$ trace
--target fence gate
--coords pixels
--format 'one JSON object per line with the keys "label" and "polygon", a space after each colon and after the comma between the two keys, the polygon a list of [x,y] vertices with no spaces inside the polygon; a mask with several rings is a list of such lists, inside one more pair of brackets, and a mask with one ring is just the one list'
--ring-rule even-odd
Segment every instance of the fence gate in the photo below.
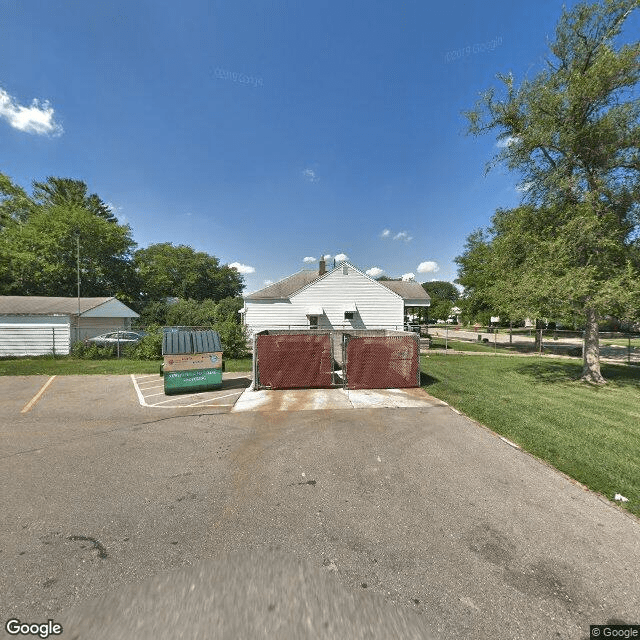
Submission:
{"label": "fence gate", "polygon": [[331,388],[333,379],[333,357],[331,336],[327,333],[309,332],[293,332],[289,333],[264,331],[256,335],[254,351],[254,383],[256,389]]}
{"label": "fence gate", "polygon": [[419,335],[413,334],[395,335],[361,336],[345,334],[343,340],[343,364],[347,389],[372,389],[420,387],[420,379],[419,356],[420,352]]}

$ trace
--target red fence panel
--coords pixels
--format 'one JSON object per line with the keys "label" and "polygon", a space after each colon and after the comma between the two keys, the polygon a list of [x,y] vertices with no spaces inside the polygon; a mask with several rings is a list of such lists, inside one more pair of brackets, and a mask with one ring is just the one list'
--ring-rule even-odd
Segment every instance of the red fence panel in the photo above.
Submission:
{"label": "red fence panel", "polygon": [[256,336],[256,376],[255,385],[256,389],[331,388],[333,379],[333,361],[330,334],[269,334]]}
{"label": "red fence panel", "polygon": [[345,335],[344,366],[346,377],[346,388],[351,389],[370,389],[418,387],[420,383],[419,358],[420,349],[419,344],[419,336],[413,334],[402,336],[379,336],[361,337]]}

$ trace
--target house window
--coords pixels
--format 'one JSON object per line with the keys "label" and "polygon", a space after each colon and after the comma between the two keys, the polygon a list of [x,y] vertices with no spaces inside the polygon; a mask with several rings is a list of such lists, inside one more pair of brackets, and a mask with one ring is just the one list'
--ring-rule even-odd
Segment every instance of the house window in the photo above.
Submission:
{"label": "house window", "polygon": [[355,312],[353,311],[345,311],[344,314],[344,318],[347,320],[353,320],[355,315]]}
{"label": "house window", "polygon": [[348,275],[348,268],[346,264],[344,266],[343,264],[342,271],[343,275]]}
{"label": "house window", "polygon": [[310,329],[317,329],[318,327],[318,316],[316,315],[311,315],[307,317],[309,317],[309,321]]}

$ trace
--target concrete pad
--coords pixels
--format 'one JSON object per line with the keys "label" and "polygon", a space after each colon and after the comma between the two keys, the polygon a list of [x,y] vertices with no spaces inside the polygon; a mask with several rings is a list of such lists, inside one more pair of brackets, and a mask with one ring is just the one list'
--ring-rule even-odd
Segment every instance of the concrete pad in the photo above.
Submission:
{"label": "concrete pad", "polygon": [[233,407],[232,412],[310,411],[317,410],[337,409],[425,407],[446,405],[441,401],[432,397],[419,388],[405,389],[349,390],[340,388],[334,389],[259,390],[253,390],[249,388],[242,394]]}
{"label": "concrete pad", "polygon": [[250,411],[261,412],[284,411],[298,411],[328,409],[349,409],[353,408],[346,393],[343,389],[307,389],[285,390],[254,390],[248,389],[239,397],[231,412],[243,412]]}
{"label": "concrete pad", "polygon": [[443,406],[445,403],[426,394],[422,389],[416,388],[410,389],[386,389],[364,390],[351,390],[347,391],[349,400],[354,408],[395,408],[410,407]]}

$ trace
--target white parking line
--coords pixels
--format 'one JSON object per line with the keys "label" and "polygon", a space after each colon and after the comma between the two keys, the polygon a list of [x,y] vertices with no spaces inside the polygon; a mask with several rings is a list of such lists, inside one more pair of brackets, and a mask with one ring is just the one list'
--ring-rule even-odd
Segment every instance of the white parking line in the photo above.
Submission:
{"label": "white parking line", "polygon": [[[181,394],[178,396],[169,398],[168,400],[162,401],[161,402],[152,404],[146,406],[156,406],[164,404],[184,398],[190,397],[197,396],[201,395],[201,393],[196,393],[192,394]],[[184,405],[175,405],[178,406],[186,406]]]}
{"label": "white parking line", "polygon": [[[240,395],[244,392],[244,388],[236,391],[219,396],[210,397],[199,401],[188,404],[181,403],[182,398],[187,399],[202,396],[204,392],[203,391],[191,394],[182,394],[174,396],[160,402],[148,403],[147,399],[154,397],[165,395],[164,392],[145,394],[146,391],[164,387],[163,384],[159,385],[143,387],[144,382],[139,383],[135,374],[131,374],[131,378],[141,406],[163,409],[195,407],[210,407],[214,408],[223,407],[233,407],[233,404],[218,404],[218,400]],[[148,380],[147,382],[155,383],[157,380]]]}
{"label": "white parking line", "polygon": [[[214,408],[223,407],[231,407],[235,405],[231,404],[218,404],[204,405],[200,403],[196,403],[198,404],[182,405],[179,406],[183,407],[216,407]],[[162,408],[169,408],[167,407],[159,407]]]}
{"label": "white parking line", "polygon": [[[217,396],[213,398],[209,398],[203,401],[189,405],[187,406],[196,406],[200,404],[203,404],[207,402],[213,401],[224,398],[236,395],[243,393],[244,390],[240,390],[240,391],[228,394],[221,396]],[[215,405],[218,406],[220,405]]]}
{"label": "white parking line", "polygon": [[139,403],[143,406],[148,406],[145,401],[142,393],[137,382],[136,378],[134,374],[131,374],[131,378],[132,380],[139,399]]}

